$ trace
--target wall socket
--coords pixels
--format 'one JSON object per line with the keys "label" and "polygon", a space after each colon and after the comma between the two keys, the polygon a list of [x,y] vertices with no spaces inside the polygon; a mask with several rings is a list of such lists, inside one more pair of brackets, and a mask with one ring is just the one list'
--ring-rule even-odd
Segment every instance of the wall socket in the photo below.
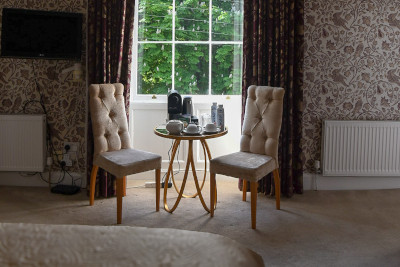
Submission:
{"label": "wall socket", "polygon": [[[72,163],[77,160],[77,154],[79,146],[79,142],[64,142],[63,153],[63,158],[62,160],[67,164],[64,166],[70,167],[74,164]],[[68,151],[64,148],[68,145],[70,147]]]}
{"label": "wall socket", "polygon": [[79,146],[79,142],[66,142],[68,141],[64,142],[63,153],[65,153],[68,151],[65,150],[65,146],[69,145],[70,149],[69,148],[68,152],[74,152],[76,153],[78,150]]}
{"label": "wall socket", "polygon": [[65,166],[70,167],[72,166],[72,161],[70,157],[69,153],[65,153],[64,155],[63,153],[63,159],[61,160],[65,162]]}

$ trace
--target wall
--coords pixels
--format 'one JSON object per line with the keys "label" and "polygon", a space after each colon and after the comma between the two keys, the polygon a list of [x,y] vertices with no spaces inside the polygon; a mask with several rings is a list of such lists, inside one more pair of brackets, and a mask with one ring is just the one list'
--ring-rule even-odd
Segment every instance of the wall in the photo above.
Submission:
{"label": "wall", "polygon": [[333,0],[311,0],[305,2],[305,52],[304,99],[305,105],[303,127],[303,147],[305,159],[305,172],[313,172],[313,162],[320,159],[321,126],[324,119],[356,120],[400,120],[400,1],[379,0],[381,1],[367,0],[341,1]]}
{"label": "wall", "polygon": [[[86,150],[85,136],[86,118],[86,81],[72,82],[71,73],[62,75],[61,71],[72,66],[77,61],[66,60],[25,59],[12,58],[0,58],[0,113],[22,113],[24,104],[28,101],[33,100],[39,100],[39,94],[35,85],[35,78],[39,84],[44,97],[44,101],[48,114],[48,121],[50,125],[52,140],[56,150],[62,150],[64,141],[79,142],[78,163],[70,167],[69,171],[81,173],[85,173],[86,163],[85,164]],[[86,64],[86,24],[87,0],[66,1],[58,0],[15,1],[9,0],[0,0],[0,9],[6,7],[41,10],[73,12],[83,14],[83,44],[81,62],[85,70]],[[27,106],[28,113],[42,113],[41,108],[36,104]]]}

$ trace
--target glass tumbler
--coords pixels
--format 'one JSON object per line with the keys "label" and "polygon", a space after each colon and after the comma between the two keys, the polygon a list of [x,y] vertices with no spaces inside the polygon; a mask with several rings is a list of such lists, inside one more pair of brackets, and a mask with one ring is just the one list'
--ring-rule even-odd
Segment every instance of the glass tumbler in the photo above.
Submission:
{"label": "glass tumbler", "polygon": [[211,115],[207,113],[203,113],[202,115],[201,113],[201,126],[203,127],[209,123],[211,123]]}

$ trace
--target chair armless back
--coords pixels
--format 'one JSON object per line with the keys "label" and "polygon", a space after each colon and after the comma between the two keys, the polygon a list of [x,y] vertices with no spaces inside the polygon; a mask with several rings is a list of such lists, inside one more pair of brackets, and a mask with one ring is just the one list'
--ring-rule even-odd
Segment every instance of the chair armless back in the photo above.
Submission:
{"label": "chair armless back", "polygon": [[94,159],[101,153],[109,151],[114,151],[131,147],[124,101],[123,92],[124,88],[122,84],[118,83],[113,84],[93,84],[89,86],[90,102],[89,100],[94,142]]}
{"label": "chair armless back", "polygon": [[283,111],[283,105],[284,89],[266,86],[259,86],[251,85],[248,90],[248,96],[246,101],[245,116],[242,128],[242,133],[240,145],[240,151],[267,155],[274,158],[278,168],[278,148],[280,131]]}

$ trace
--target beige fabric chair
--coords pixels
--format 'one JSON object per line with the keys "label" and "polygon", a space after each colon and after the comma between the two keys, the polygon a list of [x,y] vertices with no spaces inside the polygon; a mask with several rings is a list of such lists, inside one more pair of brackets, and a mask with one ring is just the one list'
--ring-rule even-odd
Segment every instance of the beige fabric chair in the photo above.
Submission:
{"label": "beige fabric chair", "polygon": [[[248,90],[248,96],[246,102],[246,109],[244,121],[242,128],[242,135],[240,143],[240,152],[235,153],[215,158],[210,161],[210,192],[215,192],[215,194],[210,194],[210,202],[215,204],[216,189],[216,173],[238,178],[243,178],[243,201],[246,201],[247,181],[250,181],[251,201],[251,214],[252,228],[256,229],[256,212],[257,190],[258,181],[270,172],[273,172],[275,185],[276,203],[276,209],[280,209],[280,184],[278,160],[278,147],[283,109],[283,105],[284,89],[265,86],[257,86],[251,85]],[[214,205],[211,204],[211,217],[214,215]]]}
{"label": "beige fabric chair", "polygon": [[91,174],[90,187],[90,205],[94,205],[94,195],[96,178],[97,172],[99,167],[116,176],[117,187],[116,191],[117,195],[117,223],[120,224],[122,220],[122,197],[126,194],[125,190],[126,186],[126,176],[155,169],[156,177],[156,211],[159,211],[160,193],[160,182],[161,156],[153,153],[132,149],[130,139],[124,101],[123,92],[124,88],[122,84],[117,83],[113,84],[93,84],[89,86],[90,100],[90,108],[92,123],[94,142],[93,166]]}

